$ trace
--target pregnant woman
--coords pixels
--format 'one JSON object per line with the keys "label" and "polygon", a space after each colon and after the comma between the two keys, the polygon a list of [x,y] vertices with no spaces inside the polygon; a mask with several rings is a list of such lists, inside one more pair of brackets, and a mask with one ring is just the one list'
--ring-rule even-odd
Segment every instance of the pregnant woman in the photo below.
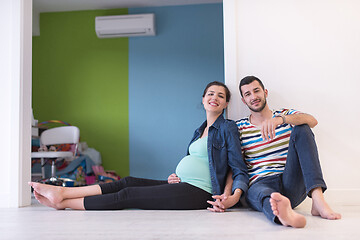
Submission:
{"label": "pregnant woman", "polygon": [[[223,83],[214,81],[208,84],[203,92],[202,101],[206,114],[206,121],[196,130],[188,148],[187,155],[179,163],[176,169],[176,173],[170,175],[167,181],[127,177],[115,182],[81,187],[62,187],[32,182],[28,183],[34,190],[35,198],[42,204],[59,210],[67,208],[81,210],[119,210],[129,208],[161,210],[184,210],[205,209],[210,206],[207,201],[212,201],[212,196],[224,193],[228,200],[228,208],[237,203],[243,193],[247,191],[248,185],[247,169],[242,157],[238,130],[234,121],[224,119],[223,113],[230,100],[230,91]],[[227,178],[230,183],[226,186]],[[233,181],[231,186],[231,176]]]}

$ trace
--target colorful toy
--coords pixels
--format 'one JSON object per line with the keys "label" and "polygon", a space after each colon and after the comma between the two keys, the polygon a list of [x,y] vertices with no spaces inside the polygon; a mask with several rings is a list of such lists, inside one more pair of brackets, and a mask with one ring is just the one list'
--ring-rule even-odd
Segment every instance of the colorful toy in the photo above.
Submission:
{"label": "colorful toy", "polygon": [[47,125],[54,123],[59,124],[70,126],[72,125],[64,121],[58,120],[47,120],[49,121],[44,121],[40,123],[38,123],[38,126],[42,126]]}

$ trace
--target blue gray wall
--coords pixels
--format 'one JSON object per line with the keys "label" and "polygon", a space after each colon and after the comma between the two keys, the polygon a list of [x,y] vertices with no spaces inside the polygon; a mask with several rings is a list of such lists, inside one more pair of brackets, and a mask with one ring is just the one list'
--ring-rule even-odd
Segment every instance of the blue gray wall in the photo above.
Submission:
{"label": "blue gray wall", "polygon": [[195,129],[205,120],[205,113],[201,104],[203,90],[208,83],[214,80],[224,82],[223,39],[223,27],[222,4],[207,4],[203,5],[197,5],[166,7],[140,8],[129,9],[129,14],[146,13],[155,13],[156,19],[157,35],[153,37],[137,37],[129,38],[129,118],[130,176],[160,179],[164,179],[174,172],[177,164],[185,155],[187,147]]}

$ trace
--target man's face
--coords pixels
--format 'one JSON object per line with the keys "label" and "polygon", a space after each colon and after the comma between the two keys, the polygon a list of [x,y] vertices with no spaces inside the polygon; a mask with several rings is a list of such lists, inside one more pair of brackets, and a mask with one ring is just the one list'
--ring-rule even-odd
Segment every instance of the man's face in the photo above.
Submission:
{"label": "man's face", "polygon": [[266,99],[267,97],[267,90],[262,89],[262,88],[258,81],[254,81],[249,84],[241,86],[241,88],[243,95],[242,99],[243,103],[245,103],[251,111],[256,112],[261,112],[265,107],[267,103]]}

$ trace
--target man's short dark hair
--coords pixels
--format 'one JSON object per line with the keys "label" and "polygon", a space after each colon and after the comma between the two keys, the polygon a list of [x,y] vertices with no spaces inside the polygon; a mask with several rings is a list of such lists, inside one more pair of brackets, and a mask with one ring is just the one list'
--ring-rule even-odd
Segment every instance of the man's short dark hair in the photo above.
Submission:
{"label": "man's short dark hair", "polygon": [[258,78],[254,76],[247,76],[245,77],[240,81],[239,88],[240,93],[243,98],[243,92],[242,94],[241,86],[250,84],[251,83],[254,81],[258,81],[263,90],[265,90],[265,88],[261,80]]}

